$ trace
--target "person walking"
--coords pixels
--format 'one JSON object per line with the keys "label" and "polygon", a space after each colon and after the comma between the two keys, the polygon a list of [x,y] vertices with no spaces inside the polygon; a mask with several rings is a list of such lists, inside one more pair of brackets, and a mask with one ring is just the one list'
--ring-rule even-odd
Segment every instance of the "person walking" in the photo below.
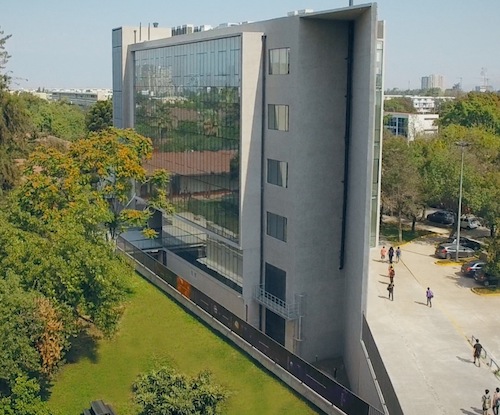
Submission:
{"label": "person walking", "polygon": [[394,253],[394,249],[391,245],[388,252],[389,262],[391,265],[393,262]]}
{"label": "person walking", "polygon": [[395,274],[395,270],[393,266],[394,265],[390,265],[388,271],[389,276],[390,280],[390,283],[393,283],[394,281]]}
{"label": "person walking", "polygon": [[387,250],[385,246],[384,245],[381,249],[380,253],[381,255],[381,261],[385,262],[386,254],[387,256]]}
{"label": "person walking", "polygon": [[479,343],[479,339],[476,339],[476,342],[473,347],[474,348],[473,352],[474,364],[476,364],[476,358],[478,362],[478,366],[480,366],[480,360],[482,348],[482,345]]}
{"label": "person walking", "polygon": [[401,250],[399,246],[398,246],[395,252],[396,256],[396,261],[398,264],[401,258]]}
{"label": "person walking", "polygon": [[392,282],[391,281],[387,287],[388,293],[388,297],[392,302],[393,300],[393,295],[394,287],[394,283]]}
{"label": "person walking", "polygon": [[497,387],[493,395],[493,403],[492,401],[493,407],[492,405],[494,415],[499,415],[500,401],[500,388],[498,387]]}
{"label": "person walking", "polygon": [[489,390],[487,389],[486,388],[485,393],[482,397],[482,405],[483,415],[488,415],[488,411],[491,407],[491,398],[489,394]]}
{"label": "person walking", "polygon": [[434,296],[432,291],[431,291],[429,287],[427,287],[426,296],[427,302],[427,306],[432,307],[432,300],[433,296]]}

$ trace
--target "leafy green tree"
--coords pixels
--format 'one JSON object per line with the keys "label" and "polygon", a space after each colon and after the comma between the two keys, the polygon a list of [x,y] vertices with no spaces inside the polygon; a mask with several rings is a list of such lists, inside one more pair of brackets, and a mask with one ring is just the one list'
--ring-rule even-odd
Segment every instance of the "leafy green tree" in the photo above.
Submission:
{"label": "leafy green tree", "polygon": [[467,127],[479,127],[500,135],[500,94],[491,92],[483,93],[475,92],[471,92],[453,101],[443,104],[440,114],[440,125],[445,126],[453,124],[460,125]]}
{"label": "leafy green tree", "polygon": [[384,111],[389,112],[414,113],[416,113],[416,110],[414,106],[411,98],[407,97],[397,97],[395,98],[388,99],[384,101]]}
{"label": "leafy green tree", "polygon": [[[168,175],[166,171],[159,169],[148,176],[142,162],[151,157],[152,151],[152,145],[151,140],[138,134],[132,130],[121,130],[110,128],[90,135],[88,139],[81,140],[71,148],[70,155],[78,163],[80,171],[80,177],[84,177],[108,204],[111,216],[110,220],[106,222],[109,235],[113,241],[125,229],[131,226],[144,227],[156,209],[161,209],[169,213],[173,209],[166,199],[166,186],[168,182]],[[143,184],[148,182],[152,184],[153,190],[147,207],[142,211],[128,208],[134,195],[133,188],[134,183]],[[153,236],[154,232],[146,229],[146,236]]]}
{"label": "leafy green tree", "polygon": [[49,409],[40,397],[40,386],[35,379],[30,379],[25,375],[18,375],[14,381],[11,394],[6,397],[0,397],[0,415],[51,415]]}
{"label": "leafy green tree", "polygon": [[[128,291],[128,282],[132,274],[129,266],[125,264],[121,258],[117,257],[112,247],[101,238],[90,239],[81,233],[80,224],[74,224],[72,216],[55,221],[51,221],[51,232],[44,231],[44,235],[21,230],[4,220],[1,221],[0,243],[3,248],[0,254],[0,267],[7,274],[18,275],[20,284],[26,291],[34,290],[53,302],[63,313],[70,312],[63,316],[75,323],[80,318],[90,321],[107,334],[111,334],[114,330],[123,310],[122,305]],[[43,319],[42,333],[54,336],[59,334],[56,326],[51,334],[46,325],[55,321],[48,310],[42,310],[40,303],[36,303],[38,316]],[[43,352],[45,346],[51,346],[38,342],[39,350]],[[65,343],[57,341],[59,345],[65,347]],[[46,358],[48,368],[52,366]],[[40,227],[47,230],[47,224]],[[74,328],[68,323],[68,330]]]}
{"label": "leafy green tree", "polygon": [[15,160],[25,157],[29,148],[29,145],[26,134],[31,129],[29,116],[23,103],[17,96],[11,94],[6,90],[0,90],[0,191],[12,189],[19,178],[19,167]]}
{"label": "leafy green tree", "polygon": [[24,102],[32,122],[30,133],[35,138],[48,135],[57,137],[65,140],[72,141],[85,137],[87,133],[85,122],[85,112],[77,106],[64,101],[50,102],[28,93],[24,92],[19,94],[20,99]]}
{"label": "leafy green tree", "polygon": [[402,241],[402,219],[404,216],[412,218],[415,223],[417,214],[422,204],[422,193],[420,180],[417,167],[412,149],[407,141],[401,137],[387,136],[384,139],[382,163],[382,181],[381,185],[382,195],[382,204],[385,209],[389,209],[395,213],[398,219],[399,236],[399,240]]}
{"label": "leafy green tree", "polygon": [[221,406],[228,397],[228,393],[220,386],[213,384],[211,374],[205,371],[192,378],[177,373],[171,368],[164,367],[140,376],[133,386],[134,398],[141,408],[140,415],[155,415],[159,414],[170,415],[214,415],[220,413]]}
{"label": "leafy green tree", "polygon": [[[66,217],[73,217],[73,223],[79,224],[88,236],[101,234],[104,226],[110,239],[115,240],[119,234],[129,227],[146,227],[144,234],[149,237],[155,236],[155,232],[147,228],[147,224],[155,209],[161,209],[167,212],[171,212],[171,205],[167,202],[166,191],[169,176],[165,170],[156,170],[148,176],[142,164],[152,153],[151,141],[131,130],[119,130],[111,128],[90,134],[88,138],[77,141],[71,145],[67,153],[49,147],[39,147],[26,162],[25,179],[16,191],[13,199],[15,220],[26,228],[34,231],[41,225],[51,224]],[[129,207],[135,196],[134,183],[151,183],[152,189],[147,206],[140,211]]]}
{"label": "leafy green tree", "polygon": [[86,127],[89,132],[94,132],[102,130],[107,128],[112,127],[113,121],[113,111],[112,100],[101,100],[92,105],[88,111],[85,118]]}

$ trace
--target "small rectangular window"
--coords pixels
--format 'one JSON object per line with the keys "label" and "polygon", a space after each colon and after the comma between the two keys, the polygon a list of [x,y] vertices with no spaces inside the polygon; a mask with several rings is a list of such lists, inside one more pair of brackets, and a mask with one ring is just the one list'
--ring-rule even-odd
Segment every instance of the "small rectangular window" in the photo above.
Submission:
{"label": "small rectangular window", "polygon": [[290,72],[289,55],[290,57],[290,48],[281,48],[277,49],[269,49],[269,74],[274,75],[278,75],[289,74]]}
{"label": "small rectangular window", "polygon": [[288,163],[271,159],[267,159],[267,181],[268,183],[287,188]]}
{"label": "small rectangular window", "polygon": [[286,242],[287,238],[287,218],[267,211],[267,235],[273,237],[282,241]]}
{"label": "small rectangular window", "polygon": [[288,105],[282,105],[268,104],[268,128],[273,130],[288,131],[289,125],[289,109]]}

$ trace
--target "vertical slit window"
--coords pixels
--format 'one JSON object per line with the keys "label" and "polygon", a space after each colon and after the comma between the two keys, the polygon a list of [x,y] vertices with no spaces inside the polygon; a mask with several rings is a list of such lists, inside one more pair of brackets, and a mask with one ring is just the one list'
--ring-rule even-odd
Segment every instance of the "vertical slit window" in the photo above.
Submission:
{"label": "vertical slit window", "polygon": [[269,50],[269,74],[274,75],[281,75],[290,73],[290,48],[280,48],[274,49]]}
{"label": "vertical slit window", "polygon": [[273,130],[288,131],[289,127],[289,109],[288,105],[282,105],[268,104],[268,128]]}
{"label": "vertical slit window", "polygon": [[287,188],[288,162],[277,161],[279,160],[267,159],[267,181],[268,183]]}
{"label": "vertical slit window", "polygon": [[287,241],[287,218],[267,211],[267,235],[275,238],[285,242]]}

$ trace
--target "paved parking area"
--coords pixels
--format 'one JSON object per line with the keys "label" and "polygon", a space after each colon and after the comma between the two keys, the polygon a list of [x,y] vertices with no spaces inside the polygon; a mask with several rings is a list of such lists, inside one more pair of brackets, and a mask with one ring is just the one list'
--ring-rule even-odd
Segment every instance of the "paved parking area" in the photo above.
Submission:
{"label": "paved parking area", "polygon": [[[460,265],[437,265],[434,255],[435,240],[427,239],[410,243],[402,246],[402,262],[395,264],[396,273],[394,295],[394,301],[387,300],[388,264],[380,261],[380,247],[372,249],[371,254],[367,304],[367,318],[405,415],[461,414],[472,415],[481,414],[480,404],[482,395],[487,387],[491,391],[500,386],[500,381],[483,360],[480,368],[472,364],[472,348],[468,341],[472,335],[479,339],[485,349],[500,361],[500,296],[479,296],[469,289],[476,285],[474,281],[460,274]],[[434,293],[433,308],[427,307],[425,293],[428,286]]]}

